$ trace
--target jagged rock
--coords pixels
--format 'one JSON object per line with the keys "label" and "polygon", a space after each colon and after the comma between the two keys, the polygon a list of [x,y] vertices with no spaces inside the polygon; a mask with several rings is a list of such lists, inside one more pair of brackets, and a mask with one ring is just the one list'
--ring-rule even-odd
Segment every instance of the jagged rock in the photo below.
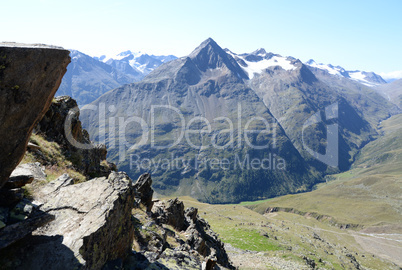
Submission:
{"label": "jagged rock", "polygon": [[67,265],[69,269],[101,269],[107,262],[125,258],[131,250],[134,232],[134,228],[131,219],[131,211],[134,199],[134,191],[131,179],[124,173],[117,173],[113,172],[107,177],[96,178],[79,184],[72,185],[69,177],[65,174],[57,180],[44,187],[41,192],[33,194],[36,202],[40,205],[39,209],[50,215],[56,216],[54,220],[46,225],[34,231],[31,236],[23,239],[8,248],[6,252],[0,254],[0,264],[6,265],[5,269],[65,269]]}
{"label": "jagged rock", "polygon": [[[7,226],[0,231],[0,249],[3,249],[23,238],[34,231],[39,227],[44,225],[48,223],[54,219],[54,216],[43,212],[38,212],[35,216],[20,222]],[[3,250],[1,254],[5,254]],[[11,256],[9,259],[12,260]],[[0,258],[2,257],[0,254]]]}
{"label": "jagged rock", "polygon": [[[80,112],[76,101],[70,97],[66,96],[61,96],[54,99],[50,107],[35,129],[35,132],[41,134],[49,141],[57,142],[61,147],[66,158],[71,161],[76,169],[89,178],[107,176],[113,171],[117,170],[115,165],[106,161],[107,150],[105,145],[96,145],[92,143],[86,130],[82,128],[81,122],[79,119]],[[70,123],[70,127],[66,134],[65,123]]]}
{"label": "jagged rock", "polygon": [[[224,245],[215,233],[210,228],[209,224],[203,219],[198,216],[198,209],[192,207],[184,210],[183,202],[176,198],[166,201],[155,201],[152,210],[151,218],[155,220],[155,225],[159,225],[164,233],[159,233],[160,237],[151,237],[152,241],[146,239],[142,239],[144,243],[141,244],[144,250],[151,251],[151,256],[145,255],[150,262],[154,262],[158,257],[153,258],[152,256],[156,256],[158,252],[153,246],[147,246],[151,243],[155,243],[154,239],[166,239],[167,231],[162,225],[169,225],[178,231],[184,231],[185,241],[176,238],[176,247],[173,253],[168,250],[168,244],[158,245],[164,249],[163,252],[159,252],[159,258],[164,258],[168,261],[172,260],[176,260],[176,264],[181,260],[180,257],[187,258],[192,258],[192,261],[196,261],[199,266],[201,265],[200,258],[205,258],[206,263],[204,267],[214,267],[214,262],[218,263],[222,266],[230,269],[234,269],[230,262],[227,254],[225,250]],[[166,266],[166,260],[162,260],[158,259],[157,261]],[[186,257],[182,254],[194,254],[197,256]],[[156,228],[152,228],[149,231],[157,232]],[[137,241],[144,237],[141,236],[136,238]],[[188,269],[186,268],[178,268],[181,269]],[[165,254],[170,254],[169,256]]]}
{"label": "jagged rock", "polygon": [[143,204],[142,205],[146,207],[146,212],[151,212],[153,204],[152,197],[154,192],[151,186],[152,184],[152,180],[150,176],[150,174],[142,174],[138,179],[134,185],[137,194],[136,195],[136,203],[139,205]]}
{"label": "jagged rock", "polygon": [[187,208],[185,212],[185,216],[188,222],[191,223],[191,222],[195,223],[197,219],[198,213],[198,209],[193,207],[189,207],[191,208]]}
{"label": "jagged rock", "polygon": [[152,224],[145,224],[143,227],[144,236],[145,236],[143,240],[146,242],[146,249],[152,253],[159,254],[166,248],[166,236],[167,236],[164,229],[163,228],[158,226],[154,223]]}
{"label": "jagged rock", "polygon": [[17,203],[23,199],[24,193],[23,189],[22,188],[8,189],[4,188],[0,188],[0,206],[6,206],[8,207],[13,205]]}
{"label": "jagged rock", "polygon": [[16,188],[20,188],[30,183],[34,180],[34,176],[32,172],[28,169],[23,167],[18,166],[11,174],[8,181],[5,183],[4,188],[11,189]]}
{"label": "jagged rock", "polygon": [[223,243],[219,238],[217,234],[213,231],[211,229],[208,223],[197,215],[198,210],[195,208],[190,208],[186,210],[186,219],[189,225],[185,232],[186,239],[186,244],[190,246],[194,250],[204,257],[208,257],[212,260],[216,260],[219,264],[230,269],[234,269],[230,262]]}
{"label": "jagged rock", "polygon": [[163,201],[159,201],[155,202],[152,208],[152,215],[159,224],[165,224],[173,226],[177,231],[185,230],[186,227],[184,213],[184,203],[176,198],[175,199],[171,199],[165,202]]}
{"label": "jagged rock", "polygon": [[70,62],[69,51],[56,47],[42,46],[36,46],[12,43],[0,43],[0,136],[2,139],[0,142],[0,163],[0,188],[4,185],[11,173],[21,160],[25,152],[28,141],[32,130],[48,109],[55,94],[60,84],[69,62]]}

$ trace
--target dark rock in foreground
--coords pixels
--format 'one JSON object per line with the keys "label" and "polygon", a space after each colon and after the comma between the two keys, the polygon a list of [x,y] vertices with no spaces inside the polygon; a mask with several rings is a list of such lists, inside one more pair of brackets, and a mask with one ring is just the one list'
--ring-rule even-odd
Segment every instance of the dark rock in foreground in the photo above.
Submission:
{"label": "dark rock in foreground", "polygon": [[61,82],[63,76],[70,61],[69,51],[56,47],[32,45],[25,45],[13,43],[0,43],[0,136],[2,139],[0,142],[0,163],[0,188],[4,185],[11,173],[21,160],[25,151],[32,130],[48,109],[55,94]]}
{"label": "dark rock in foreground", "polygon": [[57,269],[77,269],[100,269],[109,261],[119,259],[123,260],[130,252],[134,234],[134,228],[131,219],[131,211],[134,199],[134,191],[131,180],[123,173],[111,173],[109,177],[96,178],[80,184],[72,185],[69,177],[65,175],[43,187],[40,191],[35,194],[36,202],[40,210],[55,217],[53,221],[33,232],[31,236],[23,239],[3,250],[0,256],[0,263],[7,269]]}

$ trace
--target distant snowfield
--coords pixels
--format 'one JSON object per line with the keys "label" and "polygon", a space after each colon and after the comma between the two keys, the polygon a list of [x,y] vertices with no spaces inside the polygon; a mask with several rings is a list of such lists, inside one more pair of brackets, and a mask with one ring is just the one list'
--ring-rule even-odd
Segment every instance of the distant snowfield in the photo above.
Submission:
{"label": "distant snowfield", "polygon": [[263,72],[266,68],[273,66],[279,66],[287,71],[296,69],[296,67],[288,60],[284,57],[281,57],[275,56],[269,59],[264,59],[258,62],[252,62],[248,61],[243,58],[243,59],[247,65],[247,67],[242,67],[248,74],[250,79],[252,79],[255,73],[259,74]]}
{"label": "distant snowfield", "polygon": [[296,69],[297,67],[292,64],[290,60],[289,61],[286,57],[278,56],[274,56],[268,59],[264,58],[268,54],[263,54],[261,53],[257,54],[265,59],[255,62],[245,60],[245,56],[238,55],[228,50],[227,53],[231,54],[233,57],[237,57],[241,59],[245,62],[247,66],[245,67],[241,65],[240,65],[242,69],[244,69],[248,74],[250,80],[254,77],[254,74],[261,74],[266,68],[274,66],[278,66],[282,68],[287,71]]}
{"label": "distant snowfield", "polygon": [[341,76],[344,76],[340,73],[342,72],[346,72],[345,71],[343,68],[339,67],[334,67],[331,65],[326,65],[321,63],[319,64],[312,60],[309,60],[306,64],[312,67],[324,70],[327,70],[329,74]]}
{"label": "distant snowfield", "polygon": [[305,63],[307,65],[311,67],[323,70],[326,70],[329,74],[333,75],[347,78],[358,82],[364,85],[371,87],[380,85],[380,83],[374,82],[369,80],[367,76],[368,73],[363,71],[348,71],[343,68],[339,66],[335,66],[328,64],[328,65],[320,63],[317,63],[313,60],[311,59]]}
{"label": "distant snowfield", "polygon": [[144,53],[140,52],[133,52],[129,50],[127,51],[126,51],[115,54],[113,54],[103,55],[97,58],[101,59],[99,60],[105,63],[109,60],[117,60],[119,61],[125,58],[130,55],[132,55],[136,58],[141,56]]}
{"label": "distant snowfield", "polygon": [[379,85],[381,84],[374,83],[367,80],[366,79],[366,75],[364,75],[361,71],[351,72],[349,70],[349,75],[351,79],[359,82],[365,85],[370,87]]}

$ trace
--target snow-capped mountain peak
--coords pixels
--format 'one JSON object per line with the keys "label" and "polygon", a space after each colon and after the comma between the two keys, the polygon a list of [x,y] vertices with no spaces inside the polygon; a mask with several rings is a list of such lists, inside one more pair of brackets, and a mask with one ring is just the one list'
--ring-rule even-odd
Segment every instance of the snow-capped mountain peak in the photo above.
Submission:
{"label": "snow-capped mountain peak", "polygon": [[132,50],[128,50],[112,55],[103,55],[99,57],[93,57],[96,59],[103,62],[119,68],[127,69],[127,65],[136,71],[141,73],[145,76],[159,66],[164,63],[177,58],[173,55],[165,56],[161,56],[149,55],[140,51],[136,52],[130,51]]}
{"label": "snow-capped mountain peak", "polygon": [[255,51],[250,54],[259,55],[266,55],[267,53],[264,48],[260,48]]}

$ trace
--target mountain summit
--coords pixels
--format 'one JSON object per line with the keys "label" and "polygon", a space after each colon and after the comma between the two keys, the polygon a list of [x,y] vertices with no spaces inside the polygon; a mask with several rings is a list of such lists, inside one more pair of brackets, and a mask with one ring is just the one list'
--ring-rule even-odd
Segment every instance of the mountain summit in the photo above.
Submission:
{"label": "mountain summit", "polygon": [[188,56],[200,70],[200,71],[205,72],[209,69],[225,68],[229,70],[235,74],[239,77],[243,79],[247,79],[247,75],[245,73],[240,67],[237,62],[220,47],[212,38],[209,38],[202,43]]}

